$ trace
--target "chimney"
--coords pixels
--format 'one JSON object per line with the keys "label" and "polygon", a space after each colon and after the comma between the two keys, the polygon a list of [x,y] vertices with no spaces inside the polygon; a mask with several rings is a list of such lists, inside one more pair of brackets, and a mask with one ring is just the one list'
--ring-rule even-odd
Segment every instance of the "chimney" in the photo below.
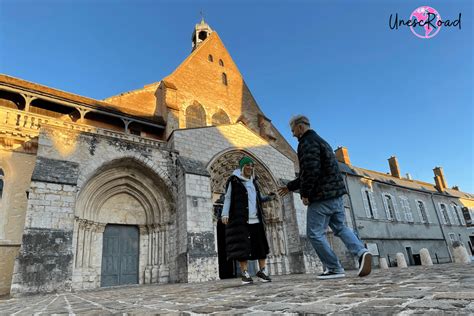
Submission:
{"label": "chimney", "polygon": [[335,154],[336,158],[338,161],[347,165],[351,165],[351,164],[347,148],[342,146],[340,146],[335,150]]}
{"label": "chimney", "polygon": [[453,186],[452,189],[458,191],[460,191],[459,186]]}
{"label": "chimney", "polygon": [[393,156],[388,159],[390,168],[391,175],[398,178],[401,178],[400,171],[397,159],[395,156]]}
{"label": "chimney", "polygon": [[448,187],[446,181],[442,167],[436,167],[433,169],[435,177],[434,178],[438,191],[442,192],[443,191]]}
{"label": "chimney", "polygon": [[411,180],[412,180],[412,177],[410,173],[406,173],[406,179]]}

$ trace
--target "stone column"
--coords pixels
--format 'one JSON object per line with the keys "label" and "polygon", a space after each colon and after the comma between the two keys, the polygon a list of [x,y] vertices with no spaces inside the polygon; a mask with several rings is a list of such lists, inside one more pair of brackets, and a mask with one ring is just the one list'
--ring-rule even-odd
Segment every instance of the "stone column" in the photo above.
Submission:
{"label": "stone column", "polygon": [[93,224],[93,222],[89,221],[87,221],[85,226],[84,229],[84,253],[83,268],[89,268],[90,266],[90,261],[91,243],[91,239]]}
{"label": "stone column", "polygon": [[380,269],[385,270],[389,269],[389,268],[386,258],[380,258]]}
{"label": "stone column", "polygon": [[100,283],[102,271],[102,254],[104,243],[103,244],[105,227],[108,224],[98,223],[94,223],[92,228],[91,245],[91,257],[89,262],[92,272],[94,276],[94,282],[93,287],[100,287]]}
{"label": "stone column", "polygon": [[407,268],[407,265],[406,260],[403,253],[397,253],[396,256],[397,263],[397,267],[402,268]]}
{"label": "stone column", "polygon": [[462,245],[460,243],[455,245],[454,244],[453,254],[454,258],[454,262],[457,263],[465,264],[469,264],[471,263],[471,259],[467,252],[466,248]]}
{"label": "stone column", "polygon": [[162,227],[162,231],[160,231],[160,253],[161,253],[159,269],[159,283],[168,283],[170,274],[168,263],[167,252],[168,249],[167,244],[168,224],[167,224],[163,226]]}
{"label": "stone column", "polygon": [[424,266],[432,266],[433,264],[430,254],[428,250],[429,249],[423,248],[420,251],[421,264]]}
{"label": "stone column", "polygon": [[159,277],[159,266],[158,268],[159,262],[159,256],[158,258],[159,252],[159,237],[158,239],[159,231],[159,226],[155,224],[153,225],[152,236],[152,240],[153,244],[152,251],[152,260],[151,283],[158,283]]}
{"label": "stone column", "polygon": [[77,242],[76,255],[75,262],[76,268],[82,268],[83,264],[83,259],[84,239],[85,226],[87,221],[83,219],[79,219],[77,235],[78,235]]}
{"label": "stone column", "polygon": [[33,100],[37,99],[38,98],[30,95],[25,94],[21,94],[25,101],[25,106],[24,110],[25,112],[29,112],[30,108],[30,105]]}
{"label": "stone column", "polygon": [[139,256],[145,261],[142,263],[140,263],[140,267],[144,267],[143,274],[144,278],[143,279],[143,283],[147,284],[151,283],[152,275],[151,276],[152,270],[151,262],[152,254],[152,244],[151,227],[146,225],[139,225],[140,235],[140,239],[143,243],[140,251],[147,251],[143,256]]}

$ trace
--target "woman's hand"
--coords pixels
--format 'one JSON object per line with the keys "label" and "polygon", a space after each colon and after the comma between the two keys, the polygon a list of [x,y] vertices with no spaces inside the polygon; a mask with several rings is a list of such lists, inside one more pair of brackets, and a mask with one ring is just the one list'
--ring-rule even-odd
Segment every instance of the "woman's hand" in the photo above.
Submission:
{"label": "woman's hand", "polygon": [[229,224],[228,223],[229,217],[227,216],[223,216],[221,219],[222,223],[225,225]]}

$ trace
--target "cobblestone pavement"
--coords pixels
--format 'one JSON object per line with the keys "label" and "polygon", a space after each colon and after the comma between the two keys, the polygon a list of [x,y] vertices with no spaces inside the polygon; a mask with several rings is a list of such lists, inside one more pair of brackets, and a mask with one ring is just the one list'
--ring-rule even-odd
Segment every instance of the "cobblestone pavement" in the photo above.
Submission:
{"label": "cobblestone pavement", "polygon": [[315,275],[301,274],[297,275],[275,276],[272,283],[256,283],[252,285],[240,285],[240,280],[236,279],[202,283],[132,286],[111,288],[60,294],[39,295],[5,299],[0,300],[0,315],[81,314],[108,315],[175,314],[191,315],[202,314],[252,314],[256,315],[277,314],[372,314],[376,315],[409,314],[459,314],[474,315],[474,265],[445,264],[429,267],[391,268],[387,270],[375,270],[369,277],[357,278],[354,271],[350,271],[344,279],[318,281]]}

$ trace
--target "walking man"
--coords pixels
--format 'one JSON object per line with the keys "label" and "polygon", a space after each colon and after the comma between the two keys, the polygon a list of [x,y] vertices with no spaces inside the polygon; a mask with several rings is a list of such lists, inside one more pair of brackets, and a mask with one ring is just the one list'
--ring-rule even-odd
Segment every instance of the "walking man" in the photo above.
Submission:
{"label": "walking man", "polygon": [[290,125],[293,136],[297,138],[299,143],[297,151],[300,169],[299,177],[278,190],[280,195],[285,195],[290,191],[299,190],[303,203],[307,208],[307,235],[325,269],[322,274],[317,277],[321,279],[341,278],[345,276],[344,270],[339,260],[331,248],[326,237],[326,232],[329,225],[336,236],[340,238],[351,253],[359,258],[359,269],[358,274],[361,278],[371,273],[372,256],[353,232],[345,224],[345,215],[343,201],[343,195],[347,193],[343,179],[339,169],[338,164],[331,146],[314,131],[310,127],[309,119],[305,116],[299,115],[290,119]]}

